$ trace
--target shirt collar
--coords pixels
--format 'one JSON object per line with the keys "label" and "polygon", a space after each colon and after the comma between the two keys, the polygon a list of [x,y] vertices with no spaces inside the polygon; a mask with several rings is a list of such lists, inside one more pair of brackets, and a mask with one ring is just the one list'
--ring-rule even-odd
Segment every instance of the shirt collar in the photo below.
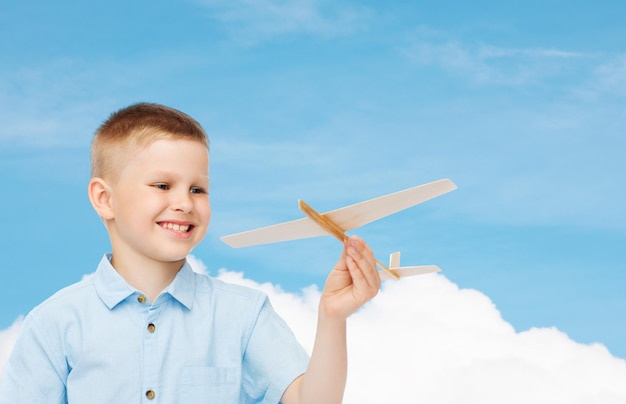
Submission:
{"label": "shirt collar", "polygon": [[192,309],[196,286],[196,281],[194,273],[187,261],[186,260],[182,268],[181,268],[172,282],[162,293],[167,293],[188,309]]}
{"label": "shirt collar", "polygon": [[[95,276],[95,287],[98,294],[109,309],[112,309],[125,299],[134,294],[140,292],[130,286],[116,270],[112,266],[110,262],[111,258],[111,253],[104,255],[99,264]],[[168,294],[188,309],[192,308],[195,291],[195,274],[186,260],[185,263],[172,282],[161,294]]]}
{"label": "shirt collar", "polygon": [[109,309],[113,309],[118,304],[134,293],[136,291],[131,287],[126,282],[112,266],[110,262],[111,258],[111,254],[105,254],[101,260],[96,271],[95,278],[95,287],[98,294]]}

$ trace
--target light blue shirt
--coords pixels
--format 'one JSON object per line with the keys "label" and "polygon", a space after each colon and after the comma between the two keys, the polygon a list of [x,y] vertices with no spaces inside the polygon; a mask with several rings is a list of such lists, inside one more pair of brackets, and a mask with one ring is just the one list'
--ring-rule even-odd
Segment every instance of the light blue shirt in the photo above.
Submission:
{"label": "light blue shirt", "polygon": [[108,255],[102,259],[94,276],[61,290],[29,313],[7,366],[0,390],[0,404],[48,404],[147,403],[151,404],[238,403],[278,403],[287,386],[307,368],[308,356],[284,322],[273,310],[266,296],[258,291],[227,283],[193,272],[186,263],[168,287],[152,304],[141,292],[128,285],[110,264]]}

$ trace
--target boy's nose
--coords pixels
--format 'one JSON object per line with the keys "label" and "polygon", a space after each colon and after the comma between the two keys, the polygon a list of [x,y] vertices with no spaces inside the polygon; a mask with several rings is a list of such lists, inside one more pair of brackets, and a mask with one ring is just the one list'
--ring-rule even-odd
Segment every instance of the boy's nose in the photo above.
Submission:
{"label": "boy's nose", "polygon": [[192,211],[193,206],[193,202],[191,197],[191,193],[187,191],[183,192],[177,192],[171,202],[171,208],[175,211],[179,211],[187,213]]}

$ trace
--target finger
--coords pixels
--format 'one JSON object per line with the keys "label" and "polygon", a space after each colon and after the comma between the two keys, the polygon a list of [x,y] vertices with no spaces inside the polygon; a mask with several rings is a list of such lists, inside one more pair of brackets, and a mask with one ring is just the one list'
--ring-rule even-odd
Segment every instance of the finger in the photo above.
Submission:
{"label": "finger", "polygon": [[359,266],[351,255],[346,256],[346,262],[351,279],[353,290],[355,294],[361,296],[366,296],[370,294],[367,291],[371,289],[372,287],[367,280]]}
{"label": "finger", "polygon": [[370,288],[378,289],[380,285],[380,279],[376,267],[376,262],[372,250],[363,240],[356,236],[352,236],[348,242],[348,256],[352,259],[360,274],[360,275]]}
{"label": "finger", "polygon": [[374,275],[377,275],[377,266],[375,257],[372,250],[366,242],[357,236],[353,236],[352,241],[351,241],[356,250],[360,255],[362,257],[362,261],[359,263],[366,276],[371,276],[372,279],[376,279]]}
{"label": "finger", "polygon": [[346,271],[348,270],[346,262],[347,252],[347,245],[345,242],[343,247],[341,256],[337,262],[334,267],[334,270],[342,271]]}

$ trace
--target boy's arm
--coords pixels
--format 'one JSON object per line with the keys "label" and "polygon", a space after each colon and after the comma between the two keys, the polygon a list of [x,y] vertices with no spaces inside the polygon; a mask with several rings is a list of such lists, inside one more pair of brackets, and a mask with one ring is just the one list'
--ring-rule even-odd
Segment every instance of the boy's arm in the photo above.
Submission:
{"label": "boy's arm", "polygon": [[281,400],[283,404],[329,403],[342,403],[347,375],[346,319],[353,313],[378,293],[380,281],[372,251],[364,241],[354,235],[345,242],[342,256],[327,279],[320,301],[316,337],[310,361],[306,373],[295,380],[286,390]]}

